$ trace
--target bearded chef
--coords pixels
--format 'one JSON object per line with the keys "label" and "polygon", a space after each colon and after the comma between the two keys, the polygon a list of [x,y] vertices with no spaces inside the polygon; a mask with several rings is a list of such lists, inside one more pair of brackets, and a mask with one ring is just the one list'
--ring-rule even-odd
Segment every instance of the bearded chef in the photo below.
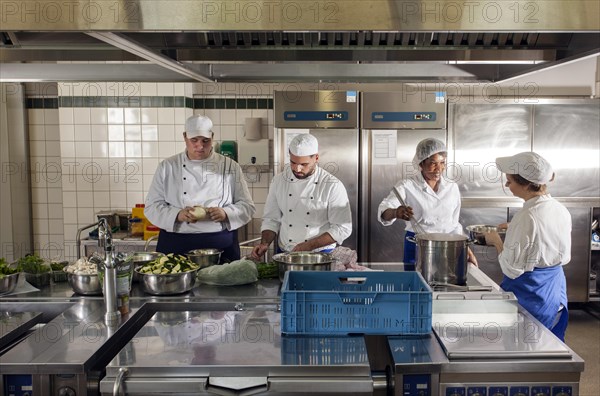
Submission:
{"label": "bearded chef", "polygon": [[239,164],[231,159],[213,151],[213,124],[210,118],[200,115],[194,115],[187,119],[183,134],[186,150],[161,162],[156,171],[146,199],[145,214],[149,221],[160,228],[157,248],[158,252],[184,254],[192,249],[207,248],[223,249],[221,257],[222,261],[232,261],[240,258],[240,250],[236,230],[249,222],[256,210]]}
{"label": "bearded chef", "polygon": [[293,138],[289,145],[290,162],[281,173],[275,176],[271,184],[265,205],[261,233],[261,242],[252,250],[252,257],[258,261],[264,254],[278,235],[276,248],[278,252],[312,251],[329,252],[351,235],[352,229],[351,209],[346,189],[341,181],[319,166],[318,141],[312,134],[300,134]]}

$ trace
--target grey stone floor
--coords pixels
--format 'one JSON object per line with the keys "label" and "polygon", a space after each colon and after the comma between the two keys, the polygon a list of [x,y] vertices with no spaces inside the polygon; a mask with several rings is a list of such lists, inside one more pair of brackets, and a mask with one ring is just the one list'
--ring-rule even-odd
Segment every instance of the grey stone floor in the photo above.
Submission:
{"label": "grey stone floor", "polygon": [[580,387],[580,396],[596,396],[600,395],[600,302],[592,302],[594,303],[580,304],[574,307],[570,306],[569,317],[569,324],[565,339],[566,343],[578,354],[585,360],[585,368],[581,378]]}

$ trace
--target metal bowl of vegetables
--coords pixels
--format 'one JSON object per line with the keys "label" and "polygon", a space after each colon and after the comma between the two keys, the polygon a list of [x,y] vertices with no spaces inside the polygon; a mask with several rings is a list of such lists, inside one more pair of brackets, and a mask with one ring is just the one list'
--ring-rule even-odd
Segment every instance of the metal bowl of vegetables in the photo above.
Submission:
{"label": "metal bowl of vegetables", "polygon": [[71,287],[75,293],[88,296],[95,295],[102,295],[102,285],[100,282],[98,274],[81,274],[67,273],[68,282]]}
{"label": "metal bowl of vegetables", "polygon": [[12,293],[16,289],[19,280],[20,272],[14,272],[16,273],[6,274],[0,273],[0,295]]}
{"label": "metal bowl of vegetables", "polygon": [[184,256],[170,253],[165,256],[160,257],[145,265],[134,270],[141,276],[141,284],[144,292],[154,295],[174,295],[188,292],[194,287],[197,273],[200,267]]}
{"label": "metal bowl of vegetables", "polygon": [[63,270],[67,275],[67,279],[69,284],[75,293],[88,296],[93,295],[98,295],[102,294],[102,285],[97,272],[97,266],[84,258],[78,260],[74,263],[66,266]]}
{"label": "metal bowl of vegetables", "polygon": [[19,280],[20,274],[19,270],[11,267],[4,258],[0,258],[0,295],[12,293],[16,288]]}
{"label": "metal bowl of vegetables", "polygon": [[165,256],[165,253],[155,252],[135,252],[127,259],[132,261],[134,270],[132,278],[132,282],[139,282],[141,279],[141,275],[135,271],[136,268],[140,268],[159,258]]}

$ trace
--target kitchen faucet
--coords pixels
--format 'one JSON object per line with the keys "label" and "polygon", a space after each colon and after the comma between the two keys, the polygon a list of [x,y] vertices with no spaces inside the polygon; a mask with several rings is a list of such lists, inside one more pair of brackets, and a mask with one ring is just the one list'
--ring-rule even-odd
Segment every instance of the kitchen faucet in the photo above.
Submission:
{"label": "kitchen faucet", "polygon": [[104,267],[104,297],[106,309],[105,318],[106,325],[116,324],[119,320],[121,315],[118,309],[117,301],[116,276],[116,262],[114,258],[112,234],[106,219],[103,218],[98,221],[98,236],[99,246],[104,249],[104,260],[102,264]]}

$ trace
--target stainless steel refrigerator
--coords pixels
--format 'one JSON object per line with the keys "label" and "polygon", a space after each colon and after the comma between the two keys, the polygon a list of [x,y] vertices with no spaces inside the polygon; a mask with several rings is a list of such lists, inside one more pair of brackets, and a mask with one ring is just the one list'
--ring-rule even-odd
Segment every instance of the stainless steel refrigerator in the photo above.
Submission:
{"label": "stainless steel refrigerator", "polygon": [[422,138],[433,137],[446,141],[446,96],[440,92],[370,92],[360,93],[356,91],[306,91],[298,92],[276,91],[274,97],[275,143],[274,158],[277,170],[282,171],[284,164],[289,163],[288,142],[298,133],[310,133],[317,137],[319,144],[319,165],[340,179],[346,187],[350,200],[353,219],[353,233],[342,245],[357,250],[360,262],[402,262],[404,226],[400,222],[385,228],[377,221],[377,206],[398,181],[412,172],[411,163],[416,145]]}

